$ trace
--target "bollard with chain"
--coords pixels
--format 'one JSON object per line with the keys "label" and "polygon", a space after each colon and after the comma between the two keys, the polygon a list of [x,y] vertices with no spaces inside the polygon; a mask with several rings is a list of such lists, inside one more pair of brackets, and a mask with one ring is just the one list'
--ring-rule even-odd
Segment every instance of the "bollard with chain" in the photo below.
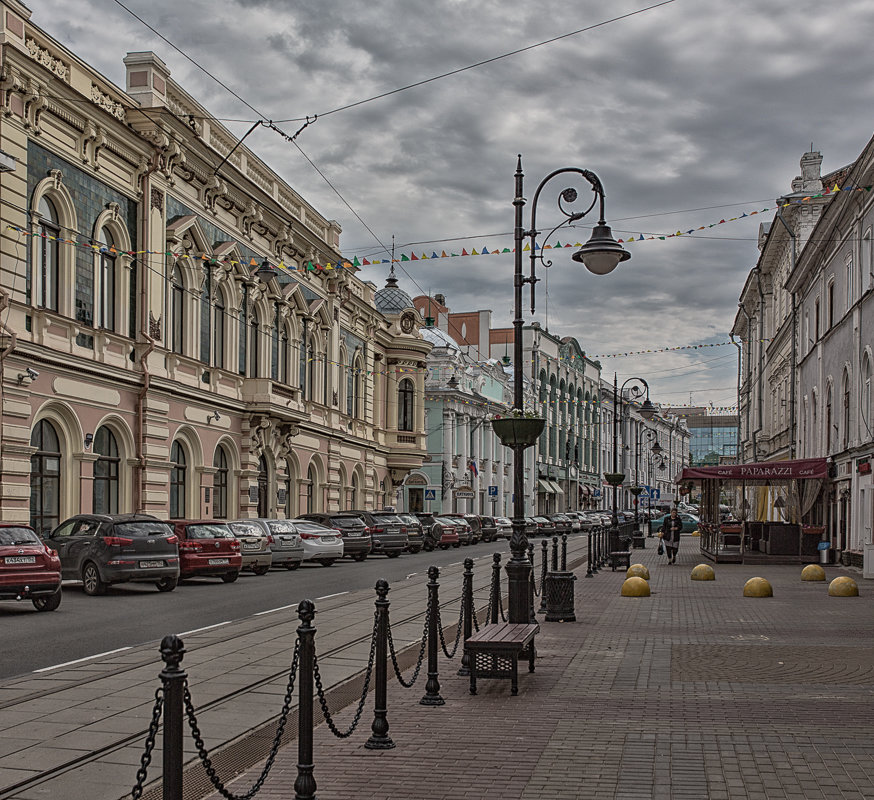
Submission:
{"label": "bollard with chain", "polygon": [[[473,630],[473,559],[467,557],[463,563],[464,567],[462,596],[463,616],[463,637],[465,642],[472,636]],[[457,673],[460,676],[468,676],[470,671],[470,655],[466,647],[463,652],[460,668]]]}
{"label": "bollard with chain", "polygon": [[587,568],[586,577],[589,578],[593,577],[592,562],[592,545],[591,532],[587,532]]}
{"label": "bollard with chain", "polygon": [[599,545],[600,563],[599,567],[604,567],[606,564],[608,559],[607,550],[608,527],[602,527],[601,532]]}
{"label": "bollard with chain", "polygon": [[501,591],[500,586],[501,556],[498,552],[493,555],[493,571],[490,595],[490,602],[491,616],[490,620],[491,624],[498,624],[498,619],[499,607],[501,604]]}
{"label": "bollard with chain", "polygon": [[418,703],[428,706],[443,706],[445,702],[440,693],[440,688],[437,663],[438,631],[437,632],[439,601],[439,570],[435,565],[428,568],[429,581],[427,585],[429,598],[429,607],[430,611],[428,623],[428,675],[426,685],[426,693]]}
{"label": "bollard with chain", "polygon": [[372,734],[363,747],[369,749],[392,749],[396,745],[388,734],[389,726],[387,719],[388,631],[388,620],[390,601],[386,598],[390,588],[387,581],[379,579],[375,587],[377,598],[375,602],[377,619],[375,661],[375,689],[374,718],[371,728]]}
{"label": "bollard with chain", "polygon": [[563,572],[567,571],[567,541],[568,537],[566,533],[562,534],[561,541],[561,571]]}
{"label": "bollard with chain", "polygon": [[537,623],[535,608],[535,588],[534,549],[533,543],[528,542],[528,556],[531,567],[528,591],[529,599],[529,622],[533,624]]}
{"label": "bollard with chain", "polygon": [[184,687],[187,675],[180,667],[185,651],[183,642],[176,634],[163,637],[160,647],[161,656],[166,666],[160,674],[163,685],[164,702],[163,759],[163,797],[167,800],[183,800],[183,701]]}
{"label": "bollard with chain", "polygon": [[313,694],[315,646],[314,641],[316,630],[312,625],[315,613],[315,604],[310,600],[302,600],[298,607],[298,615],[301,622],[297,630],[299,645],[299,702],[298,707],[299,721],[297,777],[294,784],[295,800],[315,800],[316,782],[313,775]]}
{"label": "bollard with chain", "polygon": [[553,536],[552,540],[551,563],[551,572],[558,572],[558,536]]}
{"label": "bollard with chain", "polygon": [[539,613],[545,613],[546,609],[545,583],[548,566],[548,543],[546,539],[543,539],[541,543],[542,548],[541,563],[541,602],[539,610]]}

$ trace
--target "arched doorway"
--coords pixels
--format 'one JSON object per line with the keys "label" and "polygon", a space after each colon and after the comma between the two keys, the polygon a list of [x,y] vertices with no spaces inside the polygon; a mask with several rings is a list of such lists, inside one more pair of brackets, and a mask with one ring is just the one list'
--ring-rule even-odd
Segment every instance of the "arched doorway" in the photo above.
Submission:
{"label": "arched doorway", "polygon": [[30,498],[30,524],[38,534],[47,534],[59,524],[60,506],[60,478],[61,456],[59,438],[55,429],[51,423],[42,419],[35,427],[29,444],[37,450],[31,457]]}
{"label": "arched doorway", "polygon": [[258,475],[257,479],[258,489],[258,497],[257,514],[260,519],[268,518],[270,514],[269,503],[269,479],[266,460],[263,455],[259,458],[258,467]]}
{"label": "arched doorway", "polygon": [[120,462],[118,446],[115,436],[107,426],[102,426],[97,431],[94,438],[94,453],[99,456],[94,465],[93,496],[93,512],[99,514],[117,514],[119,510],[119,468]]}

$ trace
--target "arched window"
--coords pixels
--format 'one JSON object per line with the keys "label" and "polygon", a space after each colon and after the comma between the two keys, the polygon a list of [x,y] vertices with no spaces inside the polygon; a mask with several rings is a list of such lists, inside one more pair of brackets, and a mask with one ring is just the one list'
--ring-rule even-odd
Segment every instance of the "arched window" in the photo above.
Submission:
{"label": "arched window", "polygon": [[200,320],[200,329],[199,336],[200,346],[199,355],[200,361],[207,365],[211,364],[212,344],[212,328],[211,330],[213,303],[213,280],[212,271],[208,262],[203,262],[202,266],[203,272],[201,291],[199,316]]}
{"label": "arched window", "polygon": [[187,470],[185,453],[179,441],[172,443],[170,458],[171,465],[170,476],[170,518],[176,519],[185,518],[186,500],[186,474]]}
{"label": "arched window", "polygon": [[274,306],[274,323],[271,329],[271,367],[270,376],[272,380],[280,380],[280,364],[281,358],[280,347],[282,323],[279,304],[277,302]]}
{"label": "arched window", "polygon": [[99,456],[94,465],[93,496],[93,512],[99,514],[119,514],[119,469],[120,461],[117,441],[110,429],[105,426],[101,426],[94,435],[93,452]]}
{"label": "arched window", "polygon": [[39,218],[38,259],[36,267],[39,271],[39,286],[35,305],[55,311],[59,311],[59,244],[60,232],[59,215],[52,201],[44,195],[40,200],[38,207]]}
{"label": "arched window", "polygon": [[96,294],[96,317],[97,327],[112,331],[116,331],[116,276],[117,254],[116,244],[111,232],[107,227],[102,227],[99,237],[100,251],[98,257],[97,278],[95,290]]}
{"label": "arched window", "polygon": [[351,417],[355,416],[355,368],[347,362],[348,356],[340,359],[346,364],[346,386],[345,388],[346,414]]}
{"label": "arched window", "polygon": [[37,449],[31,456],[30,497],[30,524],[38,534],[47,534],[59,524],[60,506],[60,479],[61,457],[59,438],[52,424],[42,419],[35,427],[30,440],[30,446]]}
{"label": "arched window", "polygon": [[172,352],[182,354],[184,343],[184,307],[185,293],[183,275],[178,263],[174,268],[171,275],[170,320],[170,348]]}
{"label": "arched window", "polygon": [[286,499],[285,512],[286,518],[290,519],[295,517],[295,510],[297,503],[297,499],[293,493],[293,490],[296,491],[297,484],[295,479],[296,475],[294,464],[290,459],[286,463],[286,473],[287,477],[285,482],[286,494]]}
{"label": "arched window", "polygon": [[254,378],[259,377],[260,362],[258,349],[259,339],[259,331],[260,321],[257,309],[253,309],[250,319],[249,360],[249,377]]}
{"label": "arched window", "polygon": [[843,447],[846,448],[849,446],[850,438],[850,417],[851,383],[849,373],[845,370],[843,378],[843,398],[842,421],[842,437]]}
{"label": "arched window", "polygon": [[810,430],[811,444],[810,455],[818,455],[818,451],[819,449],[817,440],[818,430],[817,426],[818,418],[818,411],[817,394],[814,389],[811,396],[811,425]]}
{"label": "arched window", "polygon": [[306,498],[306,513],[313,513],[318,510],[315,506],[316,493],[317,489],[317,477],[313,466],[309,466],[307,475]]}
{"label": "arched window", "polygon": [[360,356],[355,359],[353,367],[354,376],[353,383],[353,410],[352,415],[355,417],[363,417],[363,412],[361,400],[363,376],[363,362]]}
{"label": "arched window", "polygon": [[245,377],[247,366],[247,351],[249,312],[249,290],[245,283],[242,287],[242,293],[241,308],[239,320],[238,337],[238,374]]}
{"label": "arched window", "polygon": [[225,367],[226,309],[222,292],[219,290],[216,294],[213,315],[213,365],[220,369]]}
{"label": "arched window", "polygon": [[287,323],[282,330],[279,346],[279,380],[284,385],[290,385],[290,344],[291,338]]}
{"label": "arched window", "polygon": [[315,395],[314,391],[316,371],[316,351],[314,337],[310,336],[308,343],[306,358],[306,399],[311,400],[315,400]]}
{"label": "arched window", "polygon": [[830,454],[832,445],[832,389],[831,385],[827,387],[825,415],[826,441],[826,455]]}
{"label": "arched window", "polygon": [[213,465],[216,470],[214,477],[213,502],[213,516],[217,519],[228,519],[229,481],[229,461],[224,446],[218,446],[215,452]]}
{"label": "arched window", "polygon": [[360,491],[360,481],[357,473],[353,473],[352,478],[352,495],[351,499],[352,503],[351,509],[360,509],[362,506]]}
{"label": "arched window", "polygon": [[398,431],[410,431],[414,430],[414,389],[413,382],[409,379],[404,379],[400,381],[398,389]]}
{"label": "arched window", "polygon": [[872,389],[871,385],[872,381],[872,375],[871,358],[866,354],[863,361],[862,376],[861,397],[860,410],[860,439],[864,440],[872,437],[873,432],[871,415],[872,411]]}

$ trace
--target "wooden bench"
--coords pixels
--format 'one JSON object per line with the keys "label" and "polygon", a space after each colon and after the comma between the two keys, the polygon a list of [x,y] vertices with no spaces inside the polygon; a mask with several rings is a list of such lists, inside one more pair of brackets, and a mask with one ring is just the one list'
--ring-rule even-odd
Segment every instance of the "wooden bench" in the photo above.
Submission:
{"label": "wooden bench", "polygon": [[539,624],[522,624],[500,623],[485,625],[465,641],[465,648],[469,655],[470,669],[470,694],[477,695],[476,682],[478,678],[511,678],[511,695],[518,695],[518,661],[520,654],[526,654],[529,662],[529,672],[535,672],[535,653],[534,638],[539,630]]}

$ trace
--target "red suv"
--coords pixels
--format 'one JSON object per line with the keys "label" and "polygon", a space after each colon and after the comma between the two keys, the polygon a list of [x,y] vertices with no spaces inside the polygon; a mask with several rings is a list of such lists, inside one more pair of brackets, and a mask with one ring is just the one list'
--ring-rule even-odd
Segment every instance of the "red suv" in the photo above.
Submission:
{"label": "red suv", "polygon": [[199,576],[217,576],[227,583],[236,581],[242,566],[241,544],[226,523],[210,520],[175,520],[170,523],[179,539],[180,579]]}
{"label": "red suv", "polygon": [[0,599],[30,600],[38,611],[54,611],[61,603],[61,564],[57,553],[42,542],[30,526],[22,524],[0,523]]}

